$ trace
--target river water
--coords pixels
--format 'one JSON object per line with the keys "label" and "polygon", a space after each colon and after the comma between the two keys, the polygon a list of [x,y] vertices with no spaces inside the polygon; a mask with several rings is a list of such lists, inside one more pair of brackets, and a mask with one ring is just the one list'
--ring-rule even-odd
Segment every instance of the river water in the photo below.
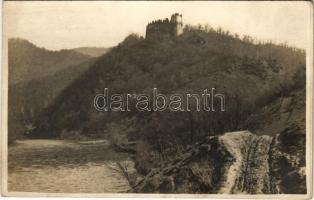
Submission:
{"label": "river water", "polygon": [[132,164],[127,154],[117,153],[111,149],[108,140],[101,140],[81,142],[77,142],[61,140],[21,140],[9,147],[8,164],[8,188],[9,192],[29,192],[62,193],[123,193],[130,189],[126,179],[116,170],[116,162],[122,162],[127,163],[132,169]]}

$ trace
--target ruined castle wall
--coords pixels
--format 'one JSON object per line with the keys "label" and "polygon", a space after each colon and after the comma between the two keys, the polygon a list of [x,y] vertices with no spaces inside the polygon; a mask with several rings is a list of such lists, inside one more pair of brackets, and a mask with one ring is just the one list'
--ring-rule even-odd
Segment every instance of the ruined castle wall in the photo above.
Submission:
{"label": "ruined castle wall", "polygon": [[172,28],[173,30],[172,24],[168,21],[169,22],[163,21],[161,22],[157,22],[149,24],[146,29],[146,38],[156,38],[167,37],[171,37],[172,35]]}
{"label": "ruined castle wall", "polygon": [[182,22],[182,15],[176,14],[175,14],[171,16],[171,20],[169,22],[168,18],[161,20],[154,21],[148,24],[146,28],[146,38],[156,38],[158,39],[168,37],[173,37],[181,35],[183,33]]}

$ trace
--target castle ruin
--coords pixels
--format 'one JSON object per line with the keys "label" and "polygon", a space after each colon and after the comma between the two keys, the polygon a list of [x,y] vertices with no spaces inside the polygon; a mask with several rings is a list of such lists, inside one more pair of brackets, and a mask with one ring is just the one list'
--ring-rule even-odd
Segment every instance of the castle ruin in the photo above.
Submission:
{"label": "castle ruin", "polygon": [[176,37],[182,34],[183,32],[183,26],[182,19],[182,15],[178,13],[176,13],[172,15],[170,21],[168,18],[161,20],[157,20],[152,22],[147,25],[146,30],[146,37],[147,39],[151,38],[155,38],[160,39],[158,38],[172,37]]}

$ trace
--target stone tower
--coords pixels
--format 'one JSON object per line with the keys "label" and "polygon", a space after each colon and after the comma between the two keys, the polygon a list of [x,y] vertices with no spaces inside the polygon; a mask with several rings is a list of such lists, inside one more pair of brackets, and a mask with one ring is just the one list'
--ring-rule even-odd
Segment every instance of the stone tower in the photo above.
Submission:
{"label": "stone tower", "polygon": [[183,26],[182,19],[182,15],[178,13],[176,13],[172,15],[171,18],[170,22],[173,24],[173,34],[174,36],[178,36],[182,34],[183,32]]}

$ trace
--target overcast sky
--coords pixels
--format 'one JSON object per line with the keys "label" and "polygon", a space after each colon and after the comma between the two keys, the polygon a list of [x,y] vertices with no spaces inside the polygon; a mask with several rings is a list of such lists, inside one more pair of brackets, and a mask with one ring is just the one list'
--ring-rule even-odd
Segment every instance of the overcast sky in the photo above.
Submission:
{"label": "overcast sky", "polygon": [[146,24],[152,20],[169,17],[173,13],[178,12],[183,15],[183,23],[195,25],[200,24],[209,24],[215,28],[220,27],[241,35],[247,34],[257,38],[266,40],[270,39],[276,42],[286,42],[290,45],[304,49],[309,41],[309,28],[311,13],[311,4],[307,2],[234,2],[227,1],[223,2],[179,2],[181,1],[173,2],[150,2],[146,1],[136,2],[108,2],[92,1],[86,2],[80,1],[56,2],[30,1],[22,2],[6,1],[4,4],[4,10],[5,14],[4,18],[5,32],[7,37],[17,37],[24,38],[41,47],[54,50],[87,46],[100,46],[107,47],[116,45],[126,37],[129,33],[137,33],[144,36]]}

